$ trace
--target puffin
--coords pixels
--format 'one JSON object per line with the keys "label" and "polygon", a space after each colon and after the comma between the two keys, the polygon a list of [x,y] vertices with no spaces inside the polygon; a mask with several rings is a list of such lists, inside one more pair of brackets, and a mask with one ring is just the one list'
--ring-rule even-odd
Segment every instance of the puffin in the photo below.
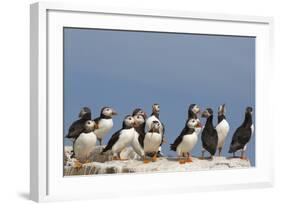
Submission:
{"label": "puffin", "polygon": [[132,141],[135,135],[135,130],[134,126],[135,122],[133,117],[131,115],[127,115],[124,119],[123,121],[122,128],[113,134],[105,148],[102,151],[102,153],[109,151],[107,150],[112,150],[113,154],[113,160],[121,160],[120,155],[121,151],[126,147],[131,144]]}
{"label": "puffin", "polygon": [[143,151],[144,146],[143,141],[144,143],[145,129],[145,117],[141,114],[135,114],[137,115],[133,115],[135,123],[134,127],[135,129],[135,134],[131,145],[132,145],[133,150],[141,157],[143,158],[144,156],[144,149]]}
{"label": "puffin", "polygon": [[254,131],[254,126],[252,117],[253,109],[252,107],[247,107],[245,113],[244,121],[243,122],[241,126],[237,128],[233,135],[230,147],[228,152],[231,153],[233,153],[233,157],[235,157],[235,152],[239,150],[241,150],[241,159],[247,160],[247,157],[244,156],[244,152],[246,151],[247,143],[249,142]]}
{"label": "puffin", "polygon": [[165,143],[165,136],[164,138],[165,130],[165,125],[161,122],[159,117],[160,109],[160,105],[157,103],[156,103],[152,105],[152,112],[150,116],[150,117],[147,118],[145,128],[146,126],[146,131],[150,131],[152,129],[153,121],[158,121],[160,125],[160,129],[159,127],[160,133],[162,136],[163,141],[162,141],[158,151],[157,156],[160,157],[162,156],[161,151],[161,146],[164,141]]}
{"label": "puffin", "polygon": [[79,119],[73,122],[69,128],[68,133],[65,137],[68,138],[75,140],[80,134],[84,129],[85,122],[92,119],[91,112],[90,108],[86,107],[83,107],[79,113]]}
{"label": "puffin", "polygon": [[161,144],[163,141],[163,135],[161,132],[162,127],[160,122],[158,121],[160,120],[154,120],[152,122],[150,130],[146,133],[143,140],[144,150],[144,163],[149,163],[149,161],[146,157],[147,154],[151,153],[152,155],[152,162],[155,162],[157,159],[157,154],[161,145]]}
{"label": "puffin", "polygon": [[207,118],[205,125],[203,129],[201,137],[202,143],[202,157],[200,158],[204,159],[204,153],[206,149],[210,154],[212,159],[215,154],[217,149],[218,141],[218,134],[216,130],[213,125],[213,111],[211,108],[207,108],[202,114],[202,117]]}
{"label": "puffin", "polygon": [[[179,163],[182,164],[186,163],[187,162],[192,162],[191,155],[190,153],[196,144],[198,139],[198,135],[195,129],[196,127],[200,126],[200,124],[197,119],[193,118],[192,118],[187,121],[185,126],[184,128],[180,134],[175,140],[173,144],[170,145],[170,149],[173,151],[177,152],[177,153],[179,157]],[[182,156],[185,159],[181,159]]]}
{"label": "puffin", "polygon": [[95,131],[96,136],[97,134],[97,138],[98,140],[100,145],[102,145],[102,140],[108,132],[112,129],[113,125],[113,121],[112,117],[115,115],[117,115],[117,113],[113,108],[109,107],[103,107],[101,110],[100,115],[99,117],[94,119],[95,123],[96,123],[98,128]]}
{"label": "puffin", "polygon": [[218,136],[218,145],[217,147],[218,151],[218,155],[221,156],[221,152],[226,138],[228,134],[230,127],[229,129],[229,124],[226,119],[225,114],[226,113],[225,104],[218,106],[218,122],[216,128]]}
{"label": "puffin", "polygon": [[82,166],[82,163],[86,163],[89,162],[89,158],[91,153],[93,152],[96,145],[97,137],[95,133],[94,132],[95,127],[96,129],[96,125],[94,121],[92,120],[88,120],[84,122],[83,129],[73,144],[73,149],[75,154],[76,162],[76,167],[78,167],[78,168]]}
{"label": "puffin", "polygon": [[189,119],[196,119],[198,121],[198,125],[195,129],[195,130],[197,134],[198,135],[199,135],[202,129],[201,122],[200,124],[200,119],[198,117],[199,112],[200,114],[200,109],[198,105],[196,104],[190,104],[189,108],[188,109],[188,118],[186,122],[187,123]]}

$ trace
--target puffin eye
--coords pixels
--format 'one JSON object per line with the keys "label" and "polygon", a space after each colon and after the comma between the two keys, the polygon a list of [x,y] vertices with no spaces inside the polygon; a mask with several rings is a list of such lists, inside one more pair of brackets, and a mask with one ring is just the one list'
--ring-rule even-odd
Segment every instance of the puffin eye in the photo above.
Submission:
{"label": "puffin eye", "polygon": [[109,108],[107,108],[106,111],[109,111]]}

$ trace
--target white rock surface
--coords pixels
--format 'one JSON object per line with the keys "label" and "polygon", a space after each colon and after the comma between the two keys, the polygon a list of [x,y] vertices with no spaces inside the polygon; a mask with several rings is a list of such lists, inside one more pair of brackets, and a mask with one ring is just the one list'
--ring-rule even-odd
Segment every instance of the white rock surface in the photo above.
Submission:
{"label": "white rock surface", "polygon": [[[251,167],[250,162],[246,160],[242,160],[239,158],[235,158],[215,157],[211,160],[212,159],[207,159],[201,160],[197,158],[192,158],[193,162],[191,163],[180,164],[176,158],[160,158],[155,162],[151,162],[145,165],[142,160],[138,157],[131,148],[128,148],[122,152],[121,157],[129,160],[116,161],[112,161],[112,155],[109,153],[100,156],[101,147],[97,147],[97,149],[94,153],[92,158],[93,162],[82,165],[84,166],[80,169],[74,168],[73,163],[75,159],[71,159],[65,163],[65,176],[78,175],[106,174],[119,173],[133,173],[156,172],[164,172],[187,171],[195,171],[220,169],[243,168],[247,168]],[[65,153],[69,153],[70,148],[66,146]]]}

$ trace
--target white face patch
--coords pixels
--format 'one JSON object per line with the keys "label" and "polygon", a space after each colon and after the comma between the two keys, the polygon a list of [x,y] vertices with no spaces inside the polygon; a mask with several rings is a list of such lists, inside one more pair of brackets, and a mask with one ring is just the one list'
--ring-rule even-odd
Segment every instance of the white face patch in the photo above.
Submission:
{"label": "white face patch", "polygon": [[153,105],[153,109],[157,112],[161,111],[160,110],[160,105]]}
{"label": "white face patch", "polygon": [[89,121],[86,121],[85,125],[85,129],[88,130],[93,130],[95,126],[95,122],[91,120],[87,120]]}
{"label": "white face patch", "polygon": [[195,105],[192,109],[193,113],[195,113],[195,114],[200,112],[200,107],[199,109],[198,105]]}
{"label": "white face patch", "polygon": [[133,117],[131,116],[127,117],[125,120],[125,124],[128,126],[132,126],[133,125],[135,121]]}
{"label": "white face patch", "polygon": [[111,116],[112,114],[112,109],[110,108],[105,108],[102,113],[103,115],[107,116]]}
{"label": "white face patch", "polygon": [[189,128],[195,128],[198,123],[198,120],[196,119],[190,119],[187,124]]}
{"label": "white face patch", "polygon": [[144,123],[145,122],[144,118],[141,114],[137,114],[139,115],[134,116],[135,123],[138,125],[140,125]]}

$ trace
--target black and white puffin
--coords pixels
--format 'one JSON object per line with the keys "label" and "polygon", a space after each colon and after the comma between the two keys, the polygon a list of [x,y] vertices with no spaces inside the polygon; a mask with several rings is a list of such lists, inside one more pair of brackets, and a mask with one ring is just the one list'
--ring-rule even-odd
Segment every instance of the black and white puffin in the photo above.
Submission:
{"label": "black and white puffin", "polygon": [[[178,156],[180,157],[179,159],[179,163],[182,164],[186,163],[187,162],[192,162],[191,155],[190,153],[196,144],[198,139],[198,136],[195,130],[196,127],[200,126],[199,121],[198,123],[197,119],[192,118],[187,121],[185,126],[181,133],[180,134],[176,139],[173,144],[170,145],[170,149],[177,152]],[[185,159],[181,159],[182,156]]]}
{"label": "black and white puffin", "polygon": [[188,118],[186,122],[187,123],[189,119],[196,119],[198,121],[198,125],[195,129],[195,130],[197,134],[198,135],[199,135],[202,129],[201,122],[200,124],[200,119],[198,117],[199,112],[200,114],[200,109],[198,105],[196,104],[191,104],[188,109]]}
{"label": "black and white puffin", "polygon": [[95,123],[96,123],[98,128],[95,130],[95,134],[96,134],[100,145],[102,145],[102,140],[108,132],[112,129],[113,125],[113,121],[112,117],[115,115],[117,115],[117,113],[113,108],[107,107],[103,107],[101,110],[100,115],[98,118],[94,119]]}
{"label": "black and white puffin", "polygon": [[160,111],[160,105],[156,103],[152,105],[152,112],[150,116],[150,117],[147,118],[146,123],[146,131],[150,131],[152,127],[153,123],[153,121],[158,121],[160,125],[160,129],[159,127],[160,133],[163,137],[162,136],[163,141],[162,141],[158,151],[157,156],[160,157],[162,156],[161,150],[161,146],[164,141],[165,143],[165,135],[164,137],[165,131],[165,125],[161,122],[159,117]]}
{"label": "black and white puffin", "polygon": [[75,140],[80,134],[84,129],[85,122],[89,120],[91,120],[91,112],[90,108],[86,107],[83,107],[80,112],[79,115],[79,119],[73,122],[69,128],[68,133],[65,137],[68,138]]}
{"label": "black and white puffin", "polygon": [[247,107],[245,113],[245,117],[243,122],[241,126],[237,128],[233,135],[231,144],[229,149],[229,153],[233,153],[234,158],[235,156],[235,152],[239,150],[241,150],[241,159],[248,159],[244,156],[244,152],[246,151],[247,144],[250,140],[252,133],[253,135],[254,127],[252,117],[253,108],[251,107]]}
{"label": "black and white puffin", "polygon": [[202,114],[202,117],[207,118],[205,125],[203,129],[201,137],[202,143],[202,159],[204,159],[204,153],[206,149],[210,154],[211,156],[211,159],[215,154],[217,149],[218,141],[218,134],[216,130],[213,125],[213,111],[211,108],[207,108]]}
{"label": "black and white puffin", "polygon": [[161,124],[159,121],[155,120],[156,121],[152,121],[151,127],[150,129],[145,135],[143,143],[144,147],[144,163],[148,163],[149,161],[146,157],[147,154],[152,154],[152,160],[153,162],[157,160],[157,154],[159,150],[159,146],[160,147],[163,140],[163,134],[161,134]]}
{"label": "black and white puffin", "polygon": [[221,105],[220,105],[218,109],[218,122],[216,128],[218,135],[218,147],[217,147],[219,152],[219,156],[221,156],[221,152],[226,138],[228,134],[230,127],[229,129],[229,124],[226,119],[225,114],[226,113],[225,104]]}
{"label": "black and white puffin", "polygon": [[135,121],[135,126],[134,124],[135,131],[135,135],[132,142],[132,147],[137,154],[141,157],[144,157],[144,149],[143,151],[144,143],[143,145],[145,134],[145,117],[141,114],[137,114],[133,116]]}
{"label": "black and white puffin", "polygon": [[94,132],[94,130],[96,127],[96,125],[94,121],[92,120],[88,120],[84,122],[83,129],[82,131],[74,142],[73,144],[73,148],[77,162],[76,167],[81,167],[82,164],[80,163],[85,163],[89,162],[89,158],[91,153],[93,152],[96,145],[97,137]]}
{"label": "black and white puffin", "polygon": [[131,144],[132,141],[135,135],[134,120],[134,119],[131,115],[127,115],[124,119],[123,121],[122,128],[113,134],[107,145],[103,150],[102,153],[103,153],[109,150],[112,150],[113,154],[113,160],[121,160],[120,155],[121,151],[126,147]]}

